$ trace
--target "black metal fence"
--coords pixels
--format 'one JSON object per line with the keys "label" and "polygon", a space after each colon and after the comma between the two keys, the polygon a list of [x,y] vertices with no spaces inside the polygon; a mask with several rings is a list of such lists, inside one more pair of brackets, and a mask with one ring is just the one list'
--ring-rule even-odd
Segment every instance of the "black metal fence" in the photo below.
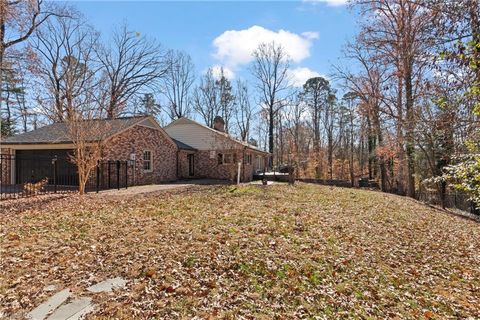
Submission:
{"label": "black metal fence", "polygon": [[[18,156],[6,154],[0,154],[0,200],[7,199],[12,199],[31,196],[48,193],[61,193],[74,192],[78,191],[79,185],[78,173],[76,165],[71,162],[69,158],[51,157],[32,157]],[[97,192],[101,190],[126,188],[134,182],[131,178],[134,169],[129,165],[128,161],[120,161],[99,161],[95,169],[91,172],[86,184],[86,192]]]}
{"label": "black metal fence", "polygon": [[[444,208],[451,208],[460,210],[474,214],[480,215],[480,209],[476,208],[475,204],[470,200],[470,196],[465,193],[456,191],[451,191],[444,194]],[[421,190],[417,192],[417,198],[418,200],[432,205],[442,207],[442,199],[440,193],[436,191],[429,191]]]}
{"label": "black metal fence", "polygon": [[[457,191],[450,191],[445,194],[444,204],[445,208],[457,209],[474,214],[480,215],[480,211],[470,199],[469,195],[463,192]],[[442,205],[442,200],[439,192],[430,190],[421,189],[416,191],[416,199],[428,204],[441,207]],[[298,178],[297,181],[312,183],[330,186],[345,187],[352,187],[350,180],[329,180],[310,178]],[[363,187],[380,190],[380,188],[377,182],[366,179],[356,179],[354,187]],[[388,193],[398,194],[395,190],[391,190]]]}

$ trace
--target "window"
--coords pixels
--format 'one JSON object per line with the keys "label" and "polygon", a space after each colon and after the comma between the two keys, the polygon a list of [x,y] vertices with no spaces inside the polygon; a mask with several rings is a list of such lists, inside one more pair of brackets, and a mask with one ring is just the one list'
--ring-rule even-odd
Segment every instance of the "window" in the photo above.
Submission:
{"label": "window", "polygon": [[143,170],[146,171],[152,171],[152,155],[151,151],[144,151],[143,156]]}
{"label": "window", "polygon": [[226,154],[218,153],[217,157],[219,166],[221,164],[231,164],[236,162],[236,154]]}
{"label": "window", "polygon": [[225,164],[229,164],[234,163],[234,158],[232,154],[226,154],[224,155],[224,159],[223,163]]}
{"label": "window", "polygon": [[248,165],[251,165],[252,163],[252,155],[250,154],[245,154],[245,156],[244,163]]}

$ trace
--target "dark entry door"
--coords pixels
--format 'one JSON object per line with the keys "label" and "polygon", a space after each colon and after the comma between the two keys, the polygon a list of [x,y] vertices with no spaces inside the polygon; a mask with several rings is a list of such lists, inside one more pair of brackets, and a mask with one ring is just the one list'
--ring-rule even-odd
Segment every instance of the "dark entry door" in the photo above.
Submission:
{"label": "dark entry door", "polygon": [[187,156],[188,160],[189,172],[189,176],[194,176],[194,154],[188,154]]}

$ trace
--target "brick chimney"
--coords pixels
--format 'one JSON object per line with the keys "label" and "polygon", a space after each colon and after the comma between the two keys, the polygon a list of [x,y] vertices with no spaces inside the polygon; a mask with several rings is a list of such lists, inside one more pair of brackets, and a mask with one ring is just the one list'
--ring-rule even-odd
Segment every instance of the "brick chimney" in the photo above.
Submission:
{"label": "brick chimney", "polygon": [[214,129],[221,132],[225,132],[225,122],[221,116],[217,116],[214,118],[213,129]]}

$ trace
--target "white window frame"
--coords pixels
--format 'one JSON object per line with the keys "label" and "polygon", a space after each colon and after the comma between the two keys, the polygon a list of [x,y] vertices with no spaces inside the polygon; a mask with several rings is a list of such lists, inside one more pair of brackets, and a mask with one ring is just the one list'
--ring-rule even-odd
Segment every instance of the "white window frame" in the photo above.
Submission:
{"label": "white window frame", "polygon": [[253,158],[251,153],[246,153],[245,156],[245,164],[248,165],[252,165],[252,158]]}
{"label": "white window frame", "polygon": [[[228,154],[223,154],[223,164],[234,164],[235,160],[234,162],[234,157],[233,153],[226,153]],[[229,157],[229,161],[225,161],[228,159]]]}
{"label": "white window frame", "polygon": [[[144,150],[142,156],[142,167],[144,172],[152,172],[153,170],[153,152],[150,150]],[[147,151],[150,155],[150,159],[148,160],[145,159],[145,154]],[[148,162],[149,162],[150,165],[149,166],[150,168],[149,169],[145,169],[145,163]]]}
{"label": "white window frame", "polygon": [[[229,153],[219,153],[221,152],[217,153],[217,164],[220,165],[229,165],[236,164],[237,160],[237,155],[235,152]],[[219,163],[220,155],[221,157],[221,163]],[[226,159],[229,159],[228,163],[227,161],[226,163]],[[241,162],[241,157],[240,160]]]}

